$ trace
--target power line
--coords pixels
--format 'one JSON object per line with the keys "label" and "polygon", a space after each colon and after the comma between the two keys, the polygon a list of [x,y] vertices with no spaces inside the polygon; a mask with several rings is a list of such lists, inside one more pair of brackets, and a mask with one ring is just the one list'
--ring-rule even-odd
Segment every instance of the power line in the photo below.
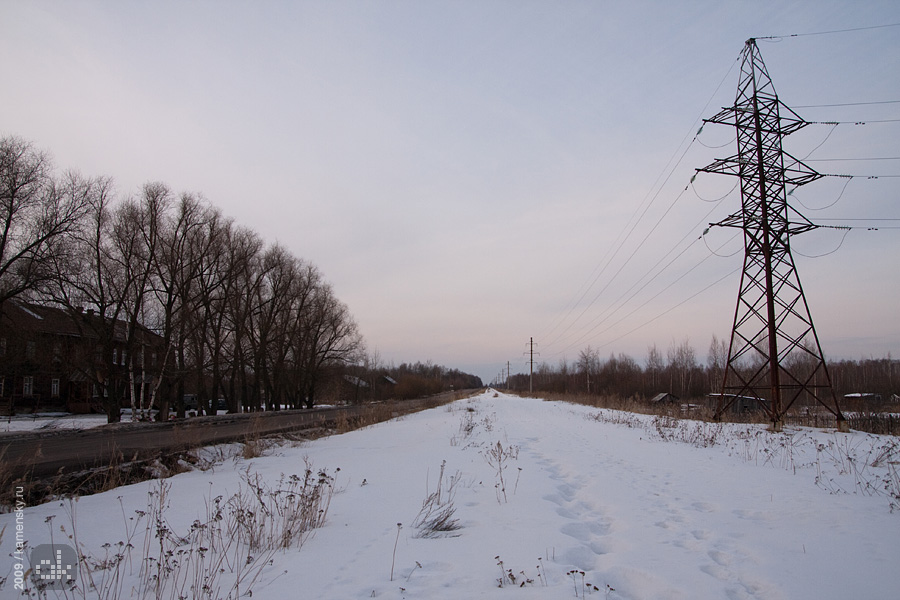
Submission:
{"label": "power line", "polygon": [[[832,222],[836,221],[843,222],[859,222],[870,223],[893,222],[900,222],[900,218],[826,218],[828,219],[817,219],[823,222]],[[842,226],[823,225],[819,227],[836,229],[878,231],[879,230],[899,230],[900,226],[895,226],[891,225],[885,226],[880,225],[876,226],[856,225]]]}
{"label": "power line", "polygon": [[820,175],[823,177],[850,178],[867,179],[873,180],[875,179],[890,178],[896,178],[900,177],[900,175],[892,174],[884,175],[886,174],[874,175],[858,175],[844,174],[824,173]]}
{"label": "power line", "polygon": [[661,318],[673,311],[722,282],[730,278],[742,269],[736,268],[692,295],[665,311],[619,336],[608,341],[603,344],[598,346],[598,349],[609,345],[626,337]]}
{"label": "power line", "polygon": [[[655,294],[603,330],[596,333],[603,334],[618,325],[653,301],[702,265],[713,256],[721,256],[710,249],[710,253]],[[598,347],[603,347],[633,332],[665,315],[724,279],[722,278],[668,310],[624,334]],[[704,236],[697,238],[671,261],[658,273],[632,294],[617,310],[622,308],[655,279],[698,241]],[[583,341],[594,333],[598,327],[607,321],[613,315],[611,314],[585,332],[565,348],[555,354],[560,354],[567,351]],[[735,239],[736,234],[721,244],[718,249],[720,249]],[[730,272],[726,277],[733,275],[737,270]]]}
{"label": "power line", "polygon": [[837,198],[830,204],[816,208],[808,206],[797,196],[792,193],[797,189],[796,187],[790,190],[787,195],[792,197],[806,209],[815,211],[828,209],[836,204],[840,201],[853,178],[847,178]]}
{"label": "power line", "polygon": [[696,189],[694,183],[694,179],[693,177],[689,185],[697,198],[704,202],[709,203],[719,203],[731,194],[738,187],[738,182],[727,192],[723,195],[717,198],[713,199],[709,199],[702,197]]}
{"label": "power line", "polygon": [[836,248],[828,252],[816,255],[808,255],[801,252],[794,247],[793,251],[802,256],[806,258],[815,259],[830,255],[836,253],[842,246],[847,236],[853,228],[849,227],[829,227],[829,228],[845,230]]}
{"label": "power line", "polygon": [[839,124],[834,122],[830,130],[823,140],[807,153],[803,160],[807,159],[822,146],[824,145],[836,130]]}
{"label": "power line", "polygon": [[765,36],[753,38],[759,40],[780,40],[786,38],[791,38],[834,34],[854,32],[894,27],[900,27],[900,23],[893,23],[889,24],[877,25],[853,28],[848,28],[836,30],[820,31],[816,32],[796,33],[787,35]]}
{"label": "power line", "polygon": [[[691,244],[686,247],[659,271],[636,290],[629,296],[625,298],[626,295],[634,289],[634,287],[640,283],[640,279],[636,282],[613,303],[614,308],[606,316],[602,313],[586,324],[585,328],[579,337],[574,340],[559,353],[565,352],[581,342],[595,332],[599,327],[605,323],[611,318],[639,293],[664,272],[672,264],[692,247],[697,240],[694,240]],[[611,326],[617,324],[635,312],[633,310]],[[667,254],[651,268],[648,274],[661,262],[666,258]],[[635,309],[636,311],[646,305],[646,302]],[[603,333],[610,328],[607,328],[599,333]],[[653,296],[651,300],[657,296]],[[641,279],[647,275],[645,274]]]}
{"label": "power line", "polygon": [[855,157],[851,158],[832,158],[810,159],[803,159],[807,162],[831,162],[854,161],[877,161],[900,160],[900,157]]}
{"label": "power line", "polygon": [[887,100],[885,101],[855,102],[847,103],[816,104],[806,105],[796,105],[792,108],[799,109],[816,108],[835,107],[858,106],[878,105],[889,104],[900,104],[900,100]]}
{"label": "power line", "polygon": [[[693,123],[691,128],[681,141],[654,182],[647,194],[611,248],[611,254],[600,261],[576,293],[577,300],[571,304],[563,316],[557,320],[548,332],[538,338],[542,340],[546,339],[568,320],[574,311],[584,299],[617,255],[667,183],[703,129],[702,125],[696,132],[688,145],[679,156],[679,150],[691,134],[695,125],[701,118],[740,60],[740,54],[732,63],[725,75],[718,84]],[[561,338],[582,316],[585,312],[597,299],[599,295],[559,334],[545,344],[552,344]],[[674,165],[671,163],[678,156]],[[630,222],[637,217],[633,224]],[[668,175],[663,178],[668,170]]]}
{"label": "power line", "polygon": [[[695,136],[681,154],[664,181],[653,195],[648,194],[643,203],[632,217],[633,223],[629,220],[630,226],[626,225],[615,242],[611,252],[603,263],[602,267],[578,299],[572,306],[563,318],[551,330],[547,335],[548,336],[560,326],[572,313],[587,295],[622,249],[625,243],[630,237],[649,209],[658,197],[662,189],[669,180],[677,167],[681,162],[695,140]],[[604,288],[600,290],[575,319],[571,321],[567,327],[546,344],[551,344],[557,341],[569,331],[593,305],[608,286],[616,277],[617,271]],[[646,240],[646,237],[633,252],[626,262],[630,261]],[[666,212],[668,213],[683,193],[681,192]],[[663,176],[665,169],[656,180]],[[634,215],[638,215],[636,221]]]}
{"label": "power line", "polygon": [[[567,350],[595,331],[598,327],[610,319],[638,294],[659,277],[695,244],[703,236],[692,239],[694,240],[654,274],[654,270],[665,260],[674,253],[679,246],[695,233],[696,229],[701,223],[708,222],[708,217],[718,208],[721,198],[682,238],[651,267],[611,304],[612,308],[599,315],[585,325],[589,329],[567,347]],[[654,275],[641,284],[641,282],[652,274]],[[631,315],[634,311],[616,323]],[[634,288],[640,285],[639,289]],[[692,269],[700,265],[695,265]]]}
{"label": "power line", "polygon": [[864,119],[866,120],[850,121],[810,121],[809,124],[826,125],[858,125],[856,126],[879,123],[895,123],[900,122],[900,119]]}
{"label": "power line", "polygon": [[565,330],[558,336],[553,341],[558,339],[574,326],[599,299],[602,294],[607,290],[652,235],[662,222],[664,218],[668,215],[683,195],[687,189],[687,185],[676,197],[670,205],[627,258],[620,266],[582,311],[575,320],[573,320]]}

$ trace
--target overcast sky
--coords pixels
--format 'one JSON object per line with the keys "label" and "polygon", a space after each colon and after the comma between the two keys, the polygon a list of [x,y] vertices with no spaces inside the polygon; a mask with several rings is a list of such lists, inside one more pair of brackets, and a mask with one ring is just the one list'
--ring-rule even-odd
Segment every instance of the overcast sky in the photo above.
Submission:
{"label": "overcast sky", "polygon": [[824,179],[794,191],[790,202],[815,222],[881,227],[878,231],[821,229],[792,240],[795,261],[826,356],[833,358],[900,356],[900,228],[900,185],[900,149],[900,27],[873,27],[900,23],[900,3],[864,1],[613,1],[117,2],[0,0],[0,135],[19,135],[52,154],[57,168],[113,177],[122,196],[134,194],[148,181],[163,181],[176,191],[199,192],[226,214],[317,265],[355,316],[369,348],[389,362],[427,360],[479,374],[487,383],[511,362],[513,372],[527,372],[525,353],[533,336],[539,361],[573,360],[588,343],[604,356],[623,351],[641,362],[654,342],[662,351],[688,338],[704,363],[711,336],[728,337],[738,290],[743,243],[734,230],[715,228],[700,240],[706,226],[740,209],[740,196],[731,177],[702,174],[689,186],[693,170],[736,152],[732,128],[708,124],[694,142],[701,121],[734,102],[741,50],[749,37],[787,36],[758,43],[780,99],[810,121],[867,121],[867,125],[813,125],[785,139],[785,149],[821,172],[862,177]]}

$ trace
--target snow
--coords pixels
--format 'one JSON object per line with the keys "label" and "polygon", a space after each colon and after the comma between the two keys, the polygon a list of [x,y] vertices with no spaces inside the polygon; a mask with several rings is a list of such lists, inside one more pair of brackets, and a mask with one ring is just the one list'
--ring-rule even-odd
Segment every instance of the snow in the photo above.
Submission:
{"label": "snow", "polygon": [[0,433],[14,433],[68,429],[87,429],[101,426],[107,423],[107,415],[86,414],[80,415],[61,412],[59,413],[38,413],[30,415],[20,415],[0,417]]}
{"label": "snow", "polygon": [[[0,417],[0,435],[7,433],[35,433],[63,430],[84,430],[103,426],[109,424],[106,414],[76,414],[65,412],[45,412],[41,413],[24,414]],[[121,423],[129,423],[138,420],[133,418],[131,409],[121,409]],[[154,410],[147,410],[150,420],[155,419],[158,411]],[[228,412],[224,410],[218,410],[217,414],[222,415]],[[192,418],[193,413],[189,410],[187,418]]]}
{"label": "snow", "polygon": [[[563,598],[632,599],[894,599],[900,586],[900,514],[897,473],[900,450],[897,437],[796,428],[777,435],[758,425],[716,425],[631,414],[488,392],[475,397],[349,433],[271,449],[268,455],[248,460],[219,451],[220,462],[212,469],[191,471],[170,478],[168,525],[184,536],[217,494],[227,497],[240,489],[242,473],[257,473],[273,487],[281,474],[304,473],[306,461],[336,477],[325,523],[298,547],[276,552],[252,588],[253,600],[292,598],[353,599]],[[71,531],[69,511],[74,511],[80,545],[100,557],[102,544],[123,540],[128,515],[147,508],[148,494],[159,482],[145,482],[82,498],[72,505],[57,501],[23,510],[28,546],[49,543],[51,528],[59,543],[61,524]],[[459,529],[427,538],[413,525],[426,499],[434,490],[444,461],[443,501],[452,500]],[[3,556],[11,552],[16,513],[0,514]],[[503,450],[505,496],[489,453]],[[10,578],[0,592],[2,598],[16,597]]]}

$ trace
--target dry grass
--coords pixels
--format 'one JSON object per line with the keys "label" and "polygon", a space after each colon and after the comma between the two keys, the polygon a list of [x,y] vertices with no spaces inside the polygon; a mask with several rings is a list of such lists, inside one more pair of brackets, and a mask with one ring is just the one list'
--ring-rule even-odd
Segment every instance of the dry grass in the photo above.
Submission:
{"label": "dry grass", "polygon": [[634,397],[603,396],[582,394],[541,393],[534,393],[533,396],[550,401],[563,401],[587,406],[658,416],[665,416],[680,417],[689,416],[697,420],[712,421],[714,411],[710,408],[693,404],[660,403],[652,404],[645,400]]}
{"label": "dry grass", "polygon": [[77,581],[65,589],[50,589],[39,580],[30,580],[26,596],[41,598],[161,598],[235,599],[252,596],[252,588],[277,552],[290,548],[300,548],[316,529],[324,524],[334,491],[334,476],[307,463],[304,475],[282,476],[271,486],[256,473],[244,472],[240,489],[230,497],[219,496],[203,498],[206,513],[202,519],[196,519],[186,531],[175,531],[169,521],[171,482],[159,481],[149,489],[146,510],[134,510],[132,515],[122,504],[123,531],[119,543],[104,543],[101,550],[93,551],[78,541],[77,502],[70,500],[66,506],[68,524],[52,524],[53,515],[46,520],[50,532],[59,531],[74,544],[79,557]]}
{"label": "dry grass", "polygon": [[423,502],[421,510],[413,522],[413,526],[419,530],[415,537],[425,538],[454,537],[454,532],[461,528],[458,519],[454,518],[455,510],[454,502],[456,491],[456,486],[461,478],[461,473],[457,472],[445,480],[446,460],[441,463],[438,480],[435,490],[429,492]]}
{"label": "dry grass", "polygon": [[251,417],[250,426],[244,440],[241,454],[242,458],[249,460],[255,458],[262,456],[267,446],[263,443],[261,434],[262,428],[262,418],[260,414],[256,413]]}
{"label": "dry grass", "polygon": [[[594,407],[662,417],[682,418],[711,423],[718,422],[715,418],[715,409],[699,399],[696,403],[682,403],[652,404],[642,399],[578,394],[544,393],[540,392],[530,395],[551,401],[562,401]],[[851,429],[869,433],[892,435],[900,435],[900,419],[888,410],[882,413],[870,411],[854,413],[844,409],[844,413]],[[793,408],[784,418],[786,425],[801,426],[825,429],[837,429],[836,417],[823,409],[818,410],[800,406]],[[746,424],[771,424],[769,416],[763,410],[739,412],[727,412],[722,420],[727,422]],[[510,392],[524,397],[524,393]]]}
{"label": "dry grass", "polygon": [[[168,477],[188,470],[197,459],[190,453],[166,455],[161,455],[153,459],[125,461],[121,452],[113,452],[107,465],[97,468],[70,473],[59,472],[52,477],[42,478],[20,477],[14,481],[8,478],[5,486],[0,491],[0,507],[5,510],[12,506],[15,500],[11,493],[15,485],[23,487],[23,496],[28,506],[40,504],[57,498],[70,498],[99,493],[146,480]],[[2,477],[4,463],[0,462],[0,477]]]}

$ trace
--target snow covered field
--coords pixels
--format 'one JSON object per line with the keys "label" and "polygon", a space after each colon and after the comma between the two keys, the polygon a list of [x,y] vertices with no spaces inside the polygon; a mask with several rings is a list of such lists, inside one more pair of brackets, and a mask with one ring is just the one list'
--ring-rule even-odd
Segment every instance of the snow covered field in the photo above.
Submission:
{"label": "snow covered field", "polygon": [[[267,455],[249,460],[217,452],[221,461],[211,469],[188,472],[168,479],[166,525],[188,546],[192,522],[204,519],[215,497],[246,493],[246,474],[257,474],[274,489],[281,474],[303,476],[307,464],[335,479],[324,524],[302,543],[272,554],[252,586],[253,599],[460,598],[735,599],[895,599],[900,588],[900,520],[897,437],[796,429],[775,435],[756,425],[711,425],[489,393],[353,432],[270,450]],[[146,482],[83,498],[71,505],[59,501],[24,509],[23,518],[28,546],[64,540],[74,510],[78,541],[88,553],[101,558],[133,531],[131,560],[120,564],[122,598],[137,584],[145,528],[134,511],[147,511],[161,489],[159,482]],[[450,508],[448,532],[430,531],[415,523],[429,495],[436,513]],[[4,558],[14,549],[15,512],[0,515]],[[0,570],[2,598],[17,598],[10,567]],[[217,597],[228,595],[228,578],[223,574]]]}

